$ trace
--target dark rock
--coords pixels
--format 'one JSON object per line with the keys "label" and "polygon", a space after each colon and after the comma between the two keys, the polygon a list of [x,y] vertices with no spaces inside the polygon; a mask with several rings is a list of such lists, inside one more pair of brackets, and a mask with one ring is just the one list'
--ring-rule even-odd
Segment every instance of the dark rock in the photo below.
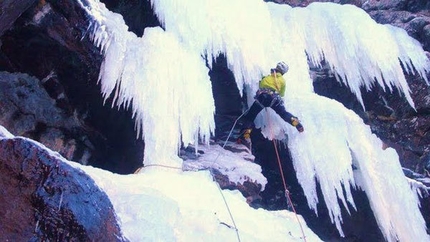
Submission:
{"label": "dark rock", "polygon": [[424,168],[425,168],[429,177],[430,177],[430,153],[428,154],[427,155],[423,157]]}
{"label": "dark rock", "polygon": [[229,180],[227,176],[222,174],[222,173],[215,169],[211,169],[211,173],[217,183],[220,185],[221,189],[225,189],[236,190],[240,191],[245,198],[246,198],[248,203],[252,206],[258,203],[261,203],[261,198],[260,194],[262,187],[262,185],[255,182],[253,182],[249,180],[243,182],[242,184],[238,183],[234,183]]}
{"label": "dark rock", "polygon": [[362,8],[367,11],[380,10],[388,10],[393,11],[402,10],[412,12],[416,12],[430,9],[430,3],[426,0],[367,0],[362,6]]}
{"label": "dark rock", "polygon": [[2,188],[0,199],[2,206],[0,213],[0,240],[5,241],[126,241],[120,230],[113,207],[105,193],[101,191],[90,177],[83,172],[78,170],[63,162],[59,156],[24,138],[2,138],[0,142],[0,169],[1,177],[0,184]]}
{"label": "dark rock", "polygon": [[20,15],[27,10],[30,6],[36,2],[36,0],[4,0],[0,2],[0,36],[7,30],[11,28]]}
{"label": "dark rock", "polygon": [[145,28],[150,27],[161,26],[161,25],[158,19],[155,15],[152,9],[151,2],[146,0],[129,0],[125,1],[111,0],[104,0],[100,2],[103,2],[110,11],[118,13],[122,15],[126,23],[129,28],[129,31],[134,32],[138,36],[142,36]]}
{"label": "dark rock", "polygon": [[426,176],[421,174],[416,173],[409,169],[405,168],[403,168],[403,172],[405,175],[406,176],[413,179],[422,178],[423,178]]}
{"label": "dark rock", "polygon": [[[44,142],[50,139],[54,146],[47,144],[51,149],[58,151],[68,159],[114,171],[120,173],[131,173],[142,165],[144,144],[141,139],[136,139],[136,133],[134,129],[134,121],[130,110],[120,110],[112,109],[110,99],[106,101],[106,106],[100,92],[100,88],[97,84],[98,73],[102,60],[100,52],[91,41],[88,34],[89,22],[85,12],[77,1],[42,1],[38,4],[33,5],[15,21],[14,27],[4,33],[1,39],[0,62],[0,71],[17,72],[27,73],[39,79],[57,108],[61,109],[66,115],[73,117],[79,122],[79,126],[71,131],[66,127],[57,126],[61,132],[52,128],[49,124],[42,122],[34,124],[37,130],[43,129],[43,134],[38,132],[34,135],[20,134]],[[61,137],[52,142],[57,134]],[[10,126],[2,123],[10,129]],[[9,124],[14,123],[9,120]]]}
{"label": "dark rock", "polygon": [[[184,161],[183,166],[183,170],[191,170],[195,171],[200,170],[209,170],[213,178],[219,185],[221,189],[238,190],[246,198],[248,203],[252,206],[260,204],[261,200],[260,194],[263,186],[256,180],[251,179],[247,174],[240,174],[243,178],[243,182],[237,182],[231,181],[225,173],[226,169],[223,167],[216,168],[209,165],[199,164],[201,160],[200,159],[205,155],[205,151],[197,149],[191,145],[186,148],[181,148],[180,152],[180,156]],[[249,149],[242,145],[232,142],[225,142],[221,141],[217,142],[211,140],[210,145],[222,147],[226,150],[236,154],[247,162],[254,163],[254,158]],[[213,162],[216,162],[217,157]]]}
{"label": "dark rock", "polygon": [[423,49],[430,52],[430,41],[429,37],[430,19],[430,15],[429,10],[418,12],[412,12],[406,9],[400,8],[396,10],[390,9],[375,9],[371,8],[367,10],[370,16],[377,22],[381,24],[389,24],[406,30],[409,35],[419,41],[423,45]]}
{"label": "dark rock", "polygon": [[212,90],[216,109],[215,112],[215,120],[216,124],[215,135],[217,138],[225,140],[229,134],[237,118],[242,114],[246,96],[242,98],[234,78],[233,74],[227,65],[227,61],[224,55],[221,55],[214,60],[213,61],[213,66],[209,73],[212,84]]}
{"label": "dark rock", "polygon": [[85,130],[79,120],[73,113],[69,113],[63,109],[56,106],[56,101],[51,98],[45,90],[39,80],[26,74],[12,74],[5,72],[0,72],[0,111],[2,114],[0,117],[0,124],[4,126],[11,132],[20,136],[25,136],[41,142],[51,149],[57,151],[66,158],[70,160],[74,160],[84,164],[88,163],[91,153],[93,153],[94,147],[85,134]]}
{"label": "dark rock", "polygon": [[368,11],[375,10],[406,10],[407,2],[407,0],[370,0],[365,2],[362,6],[364,10]]}
{"label": "dark rock", "polygon": [[264,0],[267,2],[273,2],[281,4],[287,4],[293,7],[305,7],[314,2],[331,2],[339,4],[349,4],[354,5],[360,8],[365,1],[365,0]]}

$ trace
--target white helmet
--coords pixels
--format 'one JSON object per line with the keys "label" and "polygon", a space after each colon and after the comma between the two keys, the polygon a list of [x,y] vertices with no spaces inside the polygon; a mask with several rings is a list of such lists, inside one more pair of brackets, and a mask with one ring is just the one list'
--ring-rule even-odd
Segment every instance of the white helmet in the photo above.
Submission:
{"label": "white helmet", "polygon": [[284,62],[282,61],[278,63],[275,69],[283,75],[287,72],[288,72],[289,68],[289,66]]}

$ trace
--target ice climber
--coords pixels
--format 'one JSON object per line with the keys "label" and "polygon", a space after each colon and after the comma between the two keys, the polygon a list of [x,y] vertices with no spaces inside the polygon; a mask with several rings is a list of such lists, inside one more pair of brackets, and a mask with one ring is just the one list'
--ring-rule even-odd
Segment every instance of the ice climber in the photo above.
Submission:
{"label": "ice climber", "polygon": [[255,100],[249,109],[243,114],[239,120],[242,125],[242,132],[245,137],[249,135],[253,126],[253,122],[256,117],[260,111],[264,108],[270,107],[286,122],[297,128],[296,129],[300,132],[304,132],[304,127],[299,121],[299,119],[287,111],[286,111],[282,97],[284,96],[285,92],[285,80],[283,76],[289,69],[288,65],[284,62],[279,62],[275,68],[271,69],[271,74],[266,76],[261,79],[259,83],[259,87],[254,98]]}

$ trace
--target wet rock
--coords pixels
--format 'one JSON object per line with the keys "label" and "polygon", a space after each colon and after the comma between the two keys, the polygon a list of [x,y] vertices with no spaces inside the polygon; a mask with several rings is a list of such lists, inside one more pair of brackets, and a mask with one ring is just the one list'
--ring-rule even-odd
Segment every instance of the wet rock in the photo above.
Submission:
{"label": "wet rock", "polygon": [[[69,159],[127,175],[143,164],[143,155],[144,143],[142,139],[137,139],[131,110],[119,110],[111,108],[111,98],[104,102],[100,92],[100,87],[97,83],[98,72],[102,61],[102,56],[99,49],[94,45],[89,37],[89,21],[84,10],[77,1],[46,1],[34,2],[15,22],[12,28],[4,32],[0,40],[0,71],[6,71],[12,73],[26,73],[38,79],[52,100],[55,107],[62,110],[69,117],[73,117],[79,122],[79,126],[71,130],[66,127],[58,127],[52,128],[49,124],[41,122],[22,128],[29,130],[34,128],[43,131],[27,137],[43,142],[54,150],[58,151]],[[31,124],[31,117],[27,117],[23,124]],[[126,4],[130,10],[130,4],[142,1],[138,0]],[[123,6],[116,1],[111,1],[111,4]],[[143,4],[139,9],[148,5]],[[9,119],[8,124],[14,123]]]}
{"label": "wet rock", "polygon": [[[252,206],[260,204],[261,200],[260,194],[264,185],[258,182],[256,178],[253,179],[249,177],[249,174],[237,172],[236,176],[239,175],[243,179],[240,181],[232,181],[229,179],[228,172],[232,169],[221,164],[215,165],[217,159],[224,156],[220,152],[212,162],[208,162],[208,159],[205,153],[206,148],[203,146],[196,150],[194,146],[191,145],[186,148],[182,148],[180,152],[180,157],[184,160],[182,169],[188,171],[209,170],[213,178],[219,185],[221,189],[237,190],[241,192],[244,197],[246,197],[248,203]],[[243,162],[247,162],[254,163],[254,157],[246,146],[233,142],[226,142],[220,141],[216,142],[212,140],[210,143],[210,150],[222,149],[226,154],[227,156],[233,154],[237,155],[237,159],[242,159]]]}
{"label": "wet rock", "polygon": [[22,73],[13,74],[5,72],[0,72],[0,114],[0,124],[4,126],[11,132],[20,136],[25,136],[41,142],[51,149],[57,151],[66,158],[70,160],[74,160],[83,164],[87,163],[94,148],[91,142],[87,141],[88,137],[84,134],[85,130],[79,120],[74,113],[70,113],[56,106],[56,101],[50,97],[38,79]]}
{"label": "wet rock", "polygon": [[[215,112],[215,120],[216,124],[215,135],[218,139],[226,140],[236,120],[243,112],[243,104],[246,103],[246,96],[241,97],[241,95],[234,79],[234,75],[229,68],[228,70],[227,61],[224,55],[221,55],[213,61],[213,66],[209,73],[212,85],[212,90],[216,109]],[[235,137],[228,137],[230,138],[237,138],[237,134]],[[237,125],[235,128],[241,128]]]}
{"label": "wet rock", "polygon": [[243,196],[247,199],[247,203],[253,206],[261,203],[261,198],[260,194],[262,187],[262,185],[255,182],[253,182],[249,180],[245,181],[242,183],[235,183],[230,181],[227,176],[215,169],[211,170],[212,175],[217,183],[220,185],[221,189],[237,190],[240,191]]}
{"label": "wet rock", "polygon": [[367,11],[380,10],[394,10],[394,11],[398,10],[402,10],[412,12],[422,11],[426,9],[430,9],[430,3],[426,0],[367,0],[362,6],[362,8]]}
{"label": "wet rock", "polygon": [[[429,51],[430,47],[429,31],[430,25],[430,15],[429,11],[430,7],[430,3],[426,3],[424,7],[419,4],[412,4],[413,1],[366,1],[368,2],[362,6],[375,21],[381,24],[389,24],[406,30],[409,35],[419,41],[423,46],[424,50]],[[417,5],[422,6],[418,8],[421,11],[413,11]],[[418,0],[413,2],[419,2]]]}
{"label": "wet rock", "polygon": [[126,241],[120,230],[113,207],[105,193],[100,190],[89,176],[65,163],[59,155],[25,138],[3,138],[0,133],[0,180],[1,191],[0,202],[2,206],[0,212],[0,241]]}
{"label": "wet rock", "polygon": [[331,2],[339,4],[349,4],[354,5],[360,8],[365,1],[366,0],[265,0],[268,2],[273,2],[283,4],[287,4],[293,7],[305,7],[314,2]]}
{"label": "wet rock", "polygon": [[0,2],[0,37],[3,33],[3,32],[7,30],[13,26],[15,22],[21,14],[27,10],[32,4],[36,2],[36,0],[5,0]]}

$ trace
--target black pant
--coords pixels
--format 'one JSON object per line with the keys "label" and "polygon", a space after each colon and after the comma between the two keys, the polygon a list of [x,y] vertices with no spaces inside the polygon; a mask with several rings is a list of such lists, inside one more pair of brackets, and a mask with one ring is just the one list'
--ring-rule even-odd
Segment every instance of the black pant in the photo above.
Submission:
{"label": "black pant", "polygon": [[284,121],[292,125],[292,121],[291,118],[294,117],[291,113],[287,112],[284,106],[282,99],[277,95],[272,95],[268,93],[261,93],[255,97],[256,101],[252,105],[242,117],[244,128],[251,128],[254,120],[260,111],[265,107],[269,107],[273,109]]}

